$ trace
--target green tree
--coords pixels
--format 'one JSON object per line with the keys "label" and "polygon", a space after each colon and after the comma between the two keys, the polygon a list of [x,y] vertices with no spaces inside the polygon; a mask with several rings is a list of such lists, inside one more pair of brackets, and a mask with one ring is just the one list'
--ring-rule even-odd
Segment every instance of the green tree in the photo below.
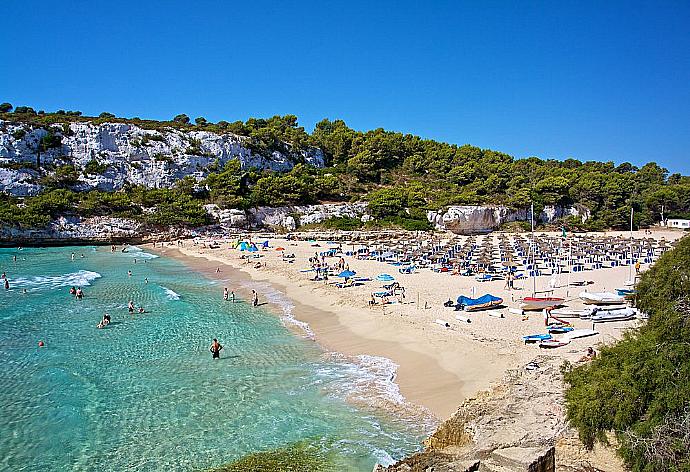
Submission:
{"label": "green tree", "polygon": [[174,122],[182,124],[189,124],[190,122],[190,117],[185,114],[177,114],[173,119]]}
{"label": "green tree", "polygon": [[13,107],[10,103],[6,102],[0,104],[0,112],[5,113],[12,112],[10,111],[14,108]]}

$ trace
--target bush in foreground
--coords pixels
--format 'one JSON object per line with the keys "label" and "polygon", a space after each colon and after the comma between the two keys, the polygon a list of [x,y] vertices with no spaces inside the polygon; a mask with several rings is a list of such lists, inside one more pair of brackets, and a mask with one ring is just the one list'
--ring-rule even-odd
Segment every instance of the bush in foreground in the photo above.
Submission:
{"label": "bush in foreground", "polygon": [[638,307],[650,315],[649,323],[627,333],[622,341],[613,346],[602,349],[599,357],[590,364],[576,368],[566,374],[565,379],[568,384],[566,395],[567,416],[572,425],[576,427],[584,444],[591,448],[597,440],[606,443],[606,432],[614,432],[620,445],[619,453],[633,471],[647,472],[666,471],[690,471],[690,238],[686,237],[679,242],[676,248],[662,256],[654,267],[643,275],[638,286]]}

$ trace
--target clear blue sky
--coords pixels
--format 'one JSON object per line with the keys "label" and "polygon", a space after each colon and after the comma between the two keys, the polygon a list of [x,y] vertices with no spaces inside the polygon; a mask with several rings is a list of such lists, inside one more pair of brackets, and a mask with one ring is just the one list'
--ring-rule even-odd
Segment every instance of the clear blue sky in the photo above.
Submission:
{"label": "clear blue sky", "polygon": [[309,131],[320,118],[343,118],[353,129],[385,128],[458,144],[468,143],[507,152],[519,158],[534,155],[544,158],[627,161],[640,165],[653,159],[673,172],[690,173],[690,2],[474,2],[392,1],[388,2],[186,1],[38,1],[3,0],[0,4],[0,101],[52,111],[63,107],[93,115],[105,110],[121,116],[168,119],[181,112],[215,121],[295,113]]}

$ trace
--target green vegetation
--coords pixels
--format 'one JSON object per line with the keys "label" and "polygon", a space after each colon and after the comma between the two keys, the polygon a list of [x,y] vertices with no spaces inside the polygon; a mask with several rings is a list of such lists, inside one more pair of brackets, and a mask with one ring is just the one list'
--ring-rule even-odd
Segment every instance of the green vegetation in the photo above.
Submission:
{"label": "green vegetation", "polygon": [[107,169],[109,165],[105,164],[99,163],[97,159],[92,159],[84,166],[84,175],[100,175],[104,173]]}
{"label": "green vegetation", "polygon": [[[279,173],[239,168],[232,164],[221,167],[217,162],[206,167],[207,178],[197,186],[207,190],[193,193],[190,197],[199,203],[216,203],[222,207],[247,208],[260,205],[270,206],[367,200],[377,221],[368,225],[388,225],[423,229],[428,227],[424,212],[461,204],[499,204],[524,211],[533,201],[538,212],[546,205],[581,206],[590,210],[591,217],[584,225],[579,218],[568,217],[559,222],[573,229],[593,230],[628,227],[629,207],[635,207],[635,226],[649,226],[664,217],[690,217],[690,177],[671,173],[652,162],[638,168],[628,163],[616,166],[611,162],[542,160],[535,157],[517,160],[507,154],[468,145],[459,146],[423,139],[417,136],[379,129],[363,132],[351,129],[341,120],[321,120],[310,135],[299,125],[294,115],[276,116],[266,119],[251,118],[246,121],[212,123],[200,116],[193,124],[187,114],[179,114],[170,121],[117,118],[106,112],[97,117],[84,117],[78,112],[38,113],[26,106],[14,108],[8,103],[0,108],[0,119],[45,128],[55,124],[62,125],[62,134],[53,128],[41,141],[38,151],[60,147],[62,136],[68,134],[67,123],[87,121],[95,123],[122,122],[161,132],[173,129],[184,131],[204,130],[222,134],[233,133],[244,137],[245,144],[255,152],[268,156],[275,151],[283,152],[295,165],[291,171]],[[314,147],[321,148],[326,160],[326,168],[318,169],[305,165],[301,152]],[[198,155],[209,155],[193,137],[185,152]],[[159,133],[148,133],[136,144],[143,146],[164,138]],[[69,175],[63,175],[53,187],[69,187]],[[155,161],[172,162],[173,155],[154,155]],[[88,172],[100,170],[92,166]]]}
{"label": "green vegetation", "polygon": [[293,472],[324,472],[337,470],[320,447],[301,442],[280,449],[250,454],[230,464],[212,469],[208,472],[274,472],[278,471]]}
{"label": "green vegetation", "polygon": [[638,285],[638,307],[650,315],[649,322],[636,330],[627,333],[622,341],[614,346],[603,348],[599,356],[590,364],[575,368],[566,373],[565,379],[569,386],[566,393],[567,416],[570,422],[579,430],[580,438],[590,448],[597,441],[606,442],[606,432],[614,432],[620,445],[619,452],[633,472],[690,471],[690,341],[690,238],[686,237],[680,241],[677,247],[663,256],[648,272],[644,273]]}
{"label": "green vegetation", "polygon": [[120,192],[101,192],[96,190],[88,192],[75,192],[61,187],[64,183],[65,173],[70,179],[69,166],[63,166],[60,171],[61,179],[53,179],[50,183],[50,190],[44,192],[39,195],[21,200],[14,198],[3,198],[0,202],[0,224],[25,228],[36,228],[45,227],[51,220],[63,215],[78,215],[83,217],[100,216],[109,216],[131,218],[144,223],[162,227],[173,225],[196,227],[213,223],[199,201],[181,189],[146,189],[142,187],[132,187]]}

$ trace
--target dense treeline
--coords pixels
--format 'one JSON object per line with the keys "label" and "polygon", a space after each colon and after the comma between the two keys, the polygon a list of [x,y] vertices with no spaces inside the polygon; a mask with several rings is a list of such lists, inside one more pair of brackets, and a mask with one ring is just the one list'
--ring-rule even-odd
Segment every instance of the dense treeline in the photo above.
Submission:
{"label": "dense treeline", "polygon": [[[250,147],[257,152],[266,154],[278,150],[292,155],[297,165],[289,172],[281,173],[244,169],[232,162],[221,169],[215,164],[205,180],[197,184],[181,183],[181,187],[193,186],[204,191],[177,193],[200,203],[213,202],[225,207],[245,208],[261,205],[273,206],[331,201],[370,200],[374,216],[391,224],[425,225],[424,210],[437,210],[452,204],[503,204],[515,209],[526,209],[533,201],[538,211],[546,205],[585,206],[593,216],[584,224],[573,218],[563,223],[588,229],[627,228],[630,206],[635,208],[636,226],[648,226],[665,217],[690,217],[690,177],[671,173],[652,162],[638,168],[628,163],[617,166],[610,162],[566,160],[516,159],[506,154],[468,145],[459,146],[423,139],[417,136],[379,129],[363,132],[351,129],[341,120],[322,120],[309,135],[293,115],[233,122],[210,123],[203,117],[196,118],[193,125],[188,115],[178,115],[170,121],[159,121],[118,118],[108,112],[88,119],[79,112],[61,110],[55,113],[36,112],[29,107],[17,107],[13,113],[11,104],[1,104],[0,119],[29,122],[39,126],[72,121],[110,122],[117,121],[132,123],[144,128],[162,130],[172,127],[183,130],[202,130],[246,136]],[[299,154],[294,152],[317,146],[326,156],[327,168],[318,169],[299,163]],[[58,176],[56,186],[69,187],[69,182]],[[97,173],[101,169],[95,161],[87,171]],[[55,136],[44,144],[55,146]]]}
{"label": "dense treeline", "polygon": [[639,308],[650,315],[648,323],[626,335],[622,341],[613,346],[602,349],[600,354],[591,364],[573,369],[564,377],[570,386],[566,393],[567,414],[570,421],[577,428],[584,443],[591,447],[598,440],[606,442],[606,432],[614,432],[620,445],[620,453],[632,470],[641,472],[690,471],[690,341],[690,238],[686,237],[680,241],[677,247],[663,256],[641,279],[637,287]]}

